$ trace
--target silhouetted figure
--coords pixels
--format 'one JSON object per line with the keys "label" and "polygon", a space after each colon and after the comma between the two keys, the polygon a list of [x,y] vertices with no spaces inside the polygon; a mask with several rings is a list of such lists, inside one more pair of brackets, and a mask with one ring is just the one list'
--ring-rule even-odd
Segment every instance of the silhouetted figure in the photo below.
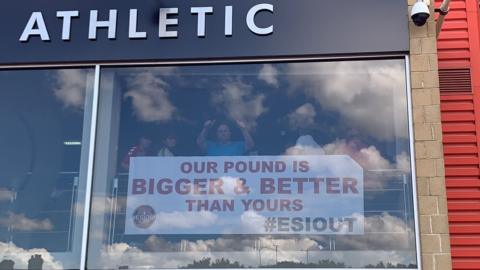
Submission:
{"label": "silhouetted figure", "polygon": [[121,163],[122,168],[127,171],[129,170],[130,163],[130,159],[131,157],[144,156],[148,156],[149,154],[152,143],[152,141],[149,137],[145,136],[141,136],[138,141],[137,144],[130,148],[129,150],[123,159]]}
{"label": "silhouetted figure", "polygon": [[167,157],[175,156],[175,152],[174,150],[176,146],[177,142],[176,136],[174,133],[170,133],[166,135],[162,141],[162,146],[159,151],[158,154],[158,156]]}
{"label": "silhouetted figure", "polygon": [[36,255],[32,255],[28,262],[28,269],[31,270],[40,270],[42,269],[44,260],[42,259],[41,255],[35,254]]}
{"label": "silhouetted figure", "polygon": [[13,270],[14,268],[14,264],[15,264],[13,260],[5,259],[0,262],[0,270]]}
{"label": "silhouetted figure", "polygon": [[211,128],[215,125],[216,120],[209,120],[204,123],[204,126],[197,138],[197,144],[201,150],[205,152],[207,156],[239,156],[243,155],[254,147],[254,143],[253,139],[250,134],[245,123],[241,121],[236,121],[237,124],[243,136],[244,141],[231,141],[231,130],[228,124],[224,123],[220,123],[217,128],[216,133],[216,141],[207,141],[207,134]]}

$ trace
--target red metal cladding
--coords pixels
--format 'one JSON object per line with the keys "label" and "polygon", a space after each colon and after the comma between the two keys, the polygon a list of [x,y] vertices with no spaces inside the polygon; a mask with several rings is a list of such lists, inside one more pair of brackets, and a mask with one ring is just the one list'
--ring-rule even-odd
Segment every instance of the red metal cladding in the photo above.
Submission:
{"label": "red metal cladding", "polygon": [[[480,14],[477,0],[452,0],[449,13],[446,17],[437,44],[438,51],[443,139],[445,164],[447,196],[448,204],[453,269],[480,269],[480,125]],[[436,7],[440,6],[441,0],[436,0]]]}
{"label": "red metal cladding", "polygon": [[[470,68],[470,50],[467,14],[467,0],[452,0],[450,4],[450,12],[445,18],[441,33],[440,33],[437,45],[438,49],[439,69]],[[442,0],[436,0],[437,8]]]}

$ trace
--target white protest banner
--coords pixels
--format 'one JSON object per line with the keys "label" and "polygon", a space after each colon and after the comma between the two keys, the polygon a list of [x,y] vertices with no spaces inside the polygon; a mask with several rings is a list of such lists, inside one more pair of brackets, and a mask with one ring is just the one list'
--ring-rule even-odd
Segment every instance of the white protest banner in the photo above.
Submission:
{"label": "white protest banner", "polygon": [[363,234],[364,206],[363,168],[347,155],[320,156],[252,156],[196,157],[131,157],[129,172],[125,234],[333,234],[344,235]]}

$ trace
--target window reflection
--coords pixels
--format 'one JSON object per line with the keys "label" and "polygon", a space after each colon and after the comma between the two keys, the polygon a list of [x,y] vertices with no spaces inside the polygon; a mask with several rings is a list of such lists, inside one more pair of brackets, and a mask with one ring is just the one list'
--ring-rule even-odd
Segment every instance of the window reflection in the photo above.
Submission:
{"label": "window reflection", "polygon": [[[416,268],[416,260],[412,197],[404,60],[376,60],[372,61],[305,62],[274,64],[255,64],[103,69],[101,93],[99,148],[96,153],[94,197],[88,264],[90,268],[206,268],[281,267],[340,268],[345,267]],[[245,161],[299,158],[330,161],[339,156],[351,158],[362,170],[362,196],[360,201],[338,198],[335,207],[311,195],[303,195],[302,201],[312,212],[335,215],[342,212],[360,218],[363,229],[352,233],[261,233],[226,225],[229,219],[239,218],[211,208],[204,211],[180,213],[173,209],[183,202],[181,196],[153,202],[132,196],[132,175],[161,168],[160,173],[175,168],[175,160],[215,161],[222,160],[238,160]],[[141,218],[141,226],[163,226],[146,233],[131,232],[132,214]],[[245,223],[252,224],[266,213],[260,210],[243,213]],[[272,194],[269,199],[286,200],[297,198],[293,195]],[[219,194],[204,194],[202,198],[213,200],[220,199]],[[238,175],[226,172],[222,181],[224,187],[228,177],[235,179]],[[336,161],[331,167],[346,166],[343,162]],[[146,181],[137,186],[150,191]],[[353,213],[354,206],[363,206],[362,211]],[[132,202],[142,206],[132,210]],[[320,170],[320,163],[311,166]],[[187,176],[178,174],[176,179]],[[260,199],[268,198],[263,194]]]}
{"label": "window reflection", "polygon": [[79,256],[85,183],[85,173],[84,169],[88,139],[84,134],[89,127],[92,72],[85,70],[36,70],[0,71],[0,82],[2,88],[0,95],[0,148],[2,152],[0,159],[0,261],[1,269],[52,269],[79,268]]}

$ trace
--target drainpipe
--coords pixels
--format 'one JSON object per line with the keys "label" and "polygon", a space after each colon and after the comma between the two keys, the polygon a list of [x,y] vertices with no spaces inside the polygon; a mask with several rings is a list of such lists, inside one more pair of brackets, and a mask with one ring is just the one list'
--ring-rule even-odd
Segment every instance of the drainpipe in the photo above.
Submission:
{"label": "drainpipe", "polygon": [[442,4],[441,5],[438,9],[434,10],[439,12],[439,16],[437,22],[436,28],[437,36],[437,40],[440,33],[445,17],[448,13],[450,0],[443,0]]}

